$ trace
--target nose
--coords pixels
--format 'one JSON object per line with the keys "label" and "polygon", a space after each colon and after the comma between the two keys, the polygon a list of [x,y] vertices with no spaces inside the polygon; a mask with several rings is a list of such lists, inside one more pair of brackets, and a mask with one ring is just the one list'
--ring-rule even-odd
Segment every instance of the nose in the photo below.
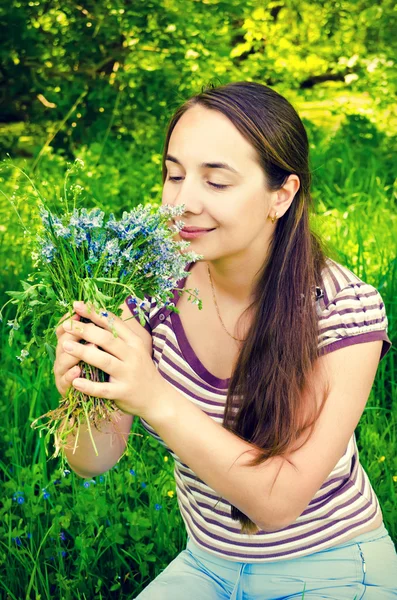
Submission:
{"label": "nose", "polygon": [[195,214],[202,214],[203,206],[200,196],[200,192],[197,185],[192,179],[188,180],[187,176],[186,178],[176,183],[175,186],[176,190],[169,189],[164,199],[166,204],[170,204],[173,206],[177,206],[184,205],[185,209],[184,214],[192,213]]}

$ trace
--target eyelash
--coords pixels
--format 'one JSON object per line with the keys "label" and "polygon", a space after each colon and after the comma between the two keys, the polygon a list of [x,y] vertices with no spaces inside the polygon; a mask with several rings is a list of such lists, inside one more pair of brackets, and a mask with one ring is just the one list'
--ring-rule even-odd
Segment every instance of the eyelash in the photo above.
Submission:
{"label": "eyelash", "polygon": [[[229,187],[229,185],[221,184],[217,184],[210,182],[208,182],[209,184],[210,185],[217,189],[224,189],[228,187]],[[172,177],[167,178],[171,181],[178,182],[178,181],[183,178],[173,177]]]}

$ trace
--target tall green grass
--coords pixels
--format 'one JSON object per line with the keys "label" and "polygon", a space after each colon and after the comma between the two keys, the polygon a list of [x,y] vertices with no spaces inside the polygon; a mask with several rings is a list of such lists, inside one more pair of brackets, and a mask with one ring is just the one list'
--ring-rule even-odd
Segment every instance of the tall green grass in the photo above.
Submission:
{"label": "tall green grass", "polygon": [[[22,367],[16,358],[18,346],[8,347],[6,322],[12,315],[12,307],[5,315],[0,331],[3,383],[0,398],[0,596],[12,600],[26,598],[99,599],[135,597],[185,546],[186,536],[176,502],[172,460],[137,422],[129,443],[129,455],[107,473],[92,480],[83,480],[72,472],[64,474],[46,455],[43,440],[29,427],[35,417],[56,406],[59,396],[54,385],[51,358],[37,359],[34,349]],[[329,254],[382,292],[389,320],[389,338],[396,341],[396,247],[397,231],[391,163],[394,139],[381,134],[362,117],[346,119],[338,130],[329,133],[308,124],[312,145],[313,183],[318,215],[313,216],[313,226],[329,244]],[[396,350],[394,346],[380,365],[368,403],[356,431],[361,460],[381,503],[385,525],[397,543],[397,457],[395,453],[397,416],[396,379]],[[80,181],[94,196],[99,207],[118,213],[143,199],[159,200],[161,192],[158,148],[146,154],[145,161],[137,162],[128,150],[108,140],[108,150],[99,167],[94,160],[98,149],[82,148],[79,155],[87,164],[85,179]],[[5,197],[0,195],[0,236],[3,271],[1,305],[5,301],[4,290],[18,288],[20,279],[29,273],[30,255],[18,222]],[[58,198],[66,164],[63,157],[49,151],[42,158],[34,179],[49,197]],[[15,172],[4,172],[0,173],[0,188],[9,196],[22,184]],[[34,226],[36,217],[35,196],[31,194],[30,201],[18,206],[21,216]],[[29,331],[16,331],[16,345],[28,339]],[[15,161],[26,169],[30,163]]]}

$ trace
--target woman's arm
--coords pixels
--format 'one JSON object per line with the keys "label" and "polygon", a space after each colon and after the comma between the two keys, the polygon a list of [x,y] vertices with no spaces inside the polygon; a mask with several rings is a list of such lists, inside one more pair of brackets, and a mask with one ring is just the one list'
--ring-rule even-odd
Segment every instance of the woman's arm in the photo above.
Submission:
{"label": "woman's arm", "polygon": [[[245,514],[264,531],[275,531],[284,528],[295,521],[309,503],[342,456],[362,414],[372,387],[380,357],[382,340],[351,345],[334,351],[319,358],[312,375],[317,397],[320,403],[323,391],[329,383],[329,395],[309,441],[300,449],[291,452],[286,458],[274,457],[255,467],[246,466],[247,459],[251,459],[256,451],[252,446],[218,424],[172,386],[167,384],[164,400],[161,404],[164,408],[146,419],[164,441],[179,457],[182,462],[186,464],[210,487]],[[251,451],[239,458],[246,449]]]}
{"label": "woman's arm", "polygon": [[[72,470],[82,477],[89,478],[106,472],[116,464],[124,452],[134,419],[133,415],[117,410],[111,423],[102,423],[100,432],[92,426],[92,432],[99,456],[96,455],[86,424],[82,425],[80,429],[77,450],[73,453],[75,437],[71,435],[67,438],[67,447],[65,453],[68,463]],[[126,325],[141,338],[148,352],[152,356],[152,338],[149,332],[135,319],[131,317],[131,313],[127,305],[123,302],[121,319],[126,320]],[[60,358],[62,351],[58,352]]]}

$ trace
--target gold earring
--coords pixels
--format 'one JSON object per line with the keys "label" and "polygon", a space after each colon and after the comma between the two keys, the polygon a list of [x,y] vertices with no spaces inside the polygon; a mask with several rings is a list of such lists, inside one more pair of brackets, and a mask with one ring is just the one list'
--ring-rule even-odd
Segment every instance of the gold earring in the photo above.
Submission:
{"label": "gold earring", "polygon": [[276,220],[278,216],[278,212],[276,212],[274,216],[275,217],[268,217],[272,220],[273,225]]}

